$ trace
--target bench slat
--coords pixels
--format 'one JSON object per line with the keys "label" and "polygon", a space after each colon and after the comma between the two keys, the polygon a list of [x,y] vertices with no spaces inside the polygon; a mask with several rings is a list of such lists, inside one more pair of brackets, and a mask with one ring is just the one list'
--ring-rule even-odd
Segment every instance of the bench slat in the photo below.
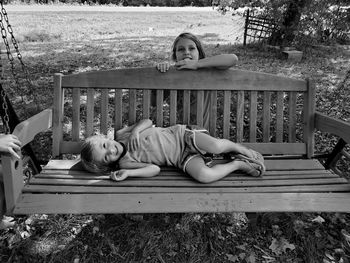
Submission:
{"label": "bench slat", "polygon": [[157,90],[156,95],[156,124],[157,126],[162,127],[163,125],[163,109],[164,91],[162,90]]}
{"label": "bench slat", "polygon": [[271,93],[266,91],[264,91],[263,96],[263,142],[269,142],[270,140],[270,123],[271,123],[270,119],[271,97]]}
{"label": "bench slat", "polygon": [[[325,170],[321,163],[317,160],[313,159],[296,159],[298,160],[290,159],[284,160],[265,160],[265,164],[268,171],[272,170],[286,171],[309,170]],[[50,160],[43,170],[50,170],[48,169],[57,170],[63,170],[61,169],[69,170],[67,169],[76,170],[83,170],[79,160]]]}
{"label": "bench slat", "polygon": [[190,124],[190,119],[191,103],[191,99],[190,101],[191,96],[191,92],[189,90],[185,90],[184,92],[183,90],[183,102],[182,106],[183,108],[183,117],[182,115],[183,120],[182,124]]}
{"label": "bench slat", "polygon": [[202,212],[277,212],[281,211],[288,212],[316,212],[320,211],[337,212],[345,212],[350,211],[349,193],[187,193],[183,194],[163,193],[141,193],[133,194],[128,193],[124,194],[84,194],[60,195],[40,194],[36,195],[28,194],[21,194],[18,202],[14,211],[15,214],[29,214],[33,212],[40,213],[109,213],[176,213],[189,212],[191,213]]}
{"label": "bench slat", "polygon": [[294,92],[290,92],[289,95],[289,122],[288,126],[289,130],[288,135],[288,142],[292,142],[292,143],[296,141],[296,93]]}
{"label": "bench slat", "polygon": [[236,123],[236,141],[240,143],[243,141],[243,137],[244,119],[244,91],[238,91],[237,94],[237,104]]}
{"label": "bench slat", "polygon": [[137,104],[136,100],[137,98],[136,94],[136,90],[129,90],[129,115],[128,113],[129,118],[129,122],[130,124],[134,124],[136,121],[136,112]]}
{"label": "bench slat", "polygon": [[[287,179],[324,178],[335,178],[340,177],[332,173],[329,173],[317,171],[296,171],[299,173],[288,173],[286,174],[282,171],[278,171],[278,173],[273,174],[272,172],[268,172],[264,175],[263,180],[278,179],[278,180]],[[101,180],[107,180],[110,178],[107,176],[101,176],[92,174],[82,171],[74,171],[64,170],[59,172],[55,171],[48,171],[42,174],[35,176],[35,178],[43,178],[50,179],[54,178],[61,179],[66,179]],[[157,176],[152,178],[152,180],[188,180],[186,179],[193,180],[188,176],[184,175],[181,171],[166,171]],[[257,180],[252,177],[247,177],[246,175],[238,173],[227,177],[221,180],[227,181],[232,180]]]}
{"label": "bench slat", "polygon": [[177,111],[177,91],[175,90],[171,90],[170,93],[170,125],[175,125],[177,122],[177,115],[176,117]]}
{"label": "bench slat", "polygon": [[276,142],[281,143],[283,140],[283,131],[284,131],[283,127],[284,113],[283,114],[284,106],[284,94],[282,91],[278,91],[277,93],[276,104]]}
{"label": "bench slat", "polygon": [[114,119],[115,117],[114,124],[115,132],[123,127],[122,116],[124,115],[120,113],[123,113],[122,103],[122,99],[123,93],[122,95],[122,90],[116,89],[115,91],[114,110]]}
{"label": "bench slat", "polygon": [[250,94],[250,113],[249,117],[250,121],[250,130],[249,141],[252,143],[256,142],[257,134],[256,129],[257,131],[257,125],[256,127],[257,121],[257,93],[256,91],[252,91]]}
{"label": "bench slat", "polygon": [[86,137],[91,136],[93,133],[94,113],[94,94],[95,96],[94,90],[90,89],[88,89],[87,92],[87,102],[86,109],[87,107],[86,118]]}
{"label": "bench slat", "polygon": [[72,99],[72,123],[75,125],[72,125],[72,139],[75,140],[79,140],[80,126],[80,89],[78,88],[73,90]]}
{"label": "bench slat", "polygon": [[[262,177],[255,180],[232,180],[220,181],[209,184],[199,184],[195,181],[187,178],[183,180],[176,179],[172,180],[149,180],[131,179],[120,182],[118,182],[118,186],[131,186],[154,187],[196,187],[200,188],[215,187],[244,187],[275,186],[282,186],[311,185],[334,184],[338,184],[347,183],[347,180],[343,178],[322,178],[302,179],[268,180],[264,180]],[[67,179],[54,179],[56,178],[49,179],[33,178],[30,184],[51,185],[79,185],[83,186],[87,185],[94,186],[109,186],[114,187],[116,183],[110,180],[89,180]]]}
{"label": "bench slat", "polygon": [[[108,100],[109,90],[105,90],[105,89],[101,91],[101,107],[100,111],[101,117],[100,116],[101,126],[101,133],[106,134],[107,134],[109,120],[108,107]],[[73,126],[77,125],[75,124],[75,122]]]}
{"label": "bench slat", "polygon": [[[101,187],[85,186],[47,185],[26,185],[23,190],[23,193],[74,193],[72,194],[81,193],[137,193],[199,193],[203,192],[203,188],[189,187],[176,188],[174,187],[120,187],[117,189],[114,187]],[[350,184],[326,184],[324,185],[312,185],[284,186],[264,187],[266,186],[258,187],[238,187],[216,188],[209,187],[204,189],[206,193],[255,193],[286,193],[309,192],[350,192]]]}
{"label": "bench slat", "polygon": [[150,107],[151,91],[149,90],[143,90],[143,106],[142,110],[143,112],[143,116],[141,116],[145,119],[151,118],[150,117],[150,109],[151,105]]}

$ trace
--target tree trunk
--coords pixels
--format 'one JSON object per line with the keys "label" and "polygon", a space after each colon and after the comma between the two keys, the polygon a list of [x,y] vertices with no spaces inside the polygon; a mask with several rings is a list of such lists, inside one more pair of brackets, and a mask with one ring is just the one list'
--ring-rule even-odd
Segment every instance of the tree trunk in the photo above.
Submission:
{"label": "tree trunk", "polygon": [[271,36],[270,41],[271,44],[276,45],[283,46],[283,47],[291,45],[297,33],[300,20],[303,9],[312,1],[310,0],[290,0],[288,4],[287,8],[284,14],[284,18],[279,30],[278,30]]}

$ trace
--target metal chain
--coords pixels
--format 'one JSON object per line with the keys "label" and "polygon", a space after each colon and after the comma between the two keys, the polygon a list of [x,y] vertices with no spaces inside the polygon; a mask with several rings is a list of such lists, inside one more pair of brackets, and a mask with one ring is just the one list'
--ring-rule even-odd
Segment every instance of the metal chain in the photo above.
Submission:
{"label": "metal chain", "polygon": [[3,109],[5,114],[3,118],[5,127],[5,134],[9,134],[10,133],[9,120],[8,110],[7,99],[6,95],[3,89],[1,89],[0,95],[2,99],[2,105],[1,105]]}
{"label": "metal chain", "polygon": [[17,54],[17,57],[21,64],[23,72],[25,73],[27,83],[29,88],[31,89],[32,85],[30,80],[29,79],[29,74],[28,70],[25,65],[22,59],[22,56],[19,50],[19,47],[17,41],[14,36],[12,26],[10,25],[6,9],[4,7],[2,1],[0,2],[1,8],[1,12],[5,21],[7,25],[7,30],[8,32],[11,36],[11,40]]}

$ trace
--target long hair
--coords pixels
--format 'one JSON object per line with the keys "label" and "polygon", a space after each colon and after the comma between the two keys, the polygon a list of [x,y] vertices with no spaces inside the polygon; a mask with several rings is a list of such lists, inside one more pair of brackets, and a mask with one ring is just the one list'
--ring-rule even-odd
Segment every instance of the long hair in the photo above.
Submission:
{"label": "long hair", "polygon": [[180,39],[187,39],[192,40],[195,44],[199,53],[199,59],[201,59],[205,58],[205,53],[201,43],[197,37],[191,33],[185,32],[186,33],[181,33],[175,40],[172,47],[172,58],[175,62],[177,60],[176,55],[176,47]]}
{"label": "long hair", "polygon": [[115,170],[119,170],[119,163],[118,161],[107,164],[99,162],[93,159],[93,152],[94,148],[93,143],[94,139],[99,136],[102,137],[106,137],[103,135],[95,135],[86,139],[82,146],[81,153],[81,162],[84,168],[85,169],[90,172],[95,173],[107,174]]}

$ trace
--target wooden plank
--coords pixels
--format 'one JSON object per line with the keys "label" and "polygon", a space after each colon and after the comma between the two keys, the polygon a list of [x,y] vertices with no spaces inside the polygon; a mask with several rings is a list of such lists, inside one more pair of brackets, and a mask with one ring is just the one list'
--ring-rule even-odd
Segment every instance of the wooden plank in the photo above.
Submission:
{"label": "wooden plank", "polygon": [[177,91],[175,90],[171,90],[170,93],[170,126],[175,125],[177,122]]}
{"label": "wooden plank", "polygon": [[52,124],[52,109],[46,109],[39,113],[20,123],[16,126],[12,133],[14,135],[16,135],[21,142],[22,143],[22,147],[32,141],[37,134],[50,128],[51,128]]}
{"label": "wooden plank", "polygon": [[237,102],[236,129],[236,141],[240,143],[241,142],[243,141],[243,137],[244,121],[244,91],[237,91]]}
{"label": "wooden plank", "polygon": [[204,91],[197,91],[196,95],[197,95],[196,116],[197,125],[204,127],[204,118],[203,120],[204,114],[208,115],[208,113],[204,111],[207,111],[208,111],[207,109],[205,110],[204,107]]}
{"label": "wooden plank", "polygon": [[271,100],[271,93],[267,91],[264,91],[263,94],[264,94],[263,97],[263,142],[269,142],[270,140],[270,122],[271,124],[270,118]]}
{"label": "wooden plank", "polygon": [[74,88],[72,92],[72,140],[76,141],[79,140],[80,130],[80,125],[81,127],[80,120],[80,88]]}
{"label": "wooden plank", "polygon": [[109,119],[108,104],[109,90],[104,89],[102,90],[101,91],[101,107],[100,111],[101,117],[100,122],[101,120],[101,124],[100,126],[102,135],[103,134],[107,134],[108,128]]}
{"label": "wooden plank", "polygon": [[94,91],[93,89],[89,89],[87,90],[87,94],[86,115],[86,132],[85,136],[88,137],[92,135],[93,135],[94,129],[93,130],[94,116]]}
{"label": "wooden plank", "polygon": [[224,91],[224,96],[223,115],[223,138],[228,139],[230,139],[230,123],[231,117],[230,119],[231,109],[231,91]]}
{"label": "wooden plank", "polygon": [[68,179],[66,178],[62,179],[50,178],[52,179],[40,178],[33,178],[31,181],[31,185],[53,185],[82,186],[93,186],[97,187],[101,186],[134,187],[132,186],[145,187],[196,187],[200,188],[213,187],[250,187],[273,186],[285,186],[308,185],[337,184],[347,183],[346,178],[323,178],[289,179],[273,179],[265,180],[263,177],[252,180],[222,180],[207,184],[201,184],[194,180],[180,180],[177,178],[173,180],[157,180],[136,178],[132,178],[117,183],[111,180],[92,179],[90,180]]}
{"label": "wooden plank", "polygon": [[129,115],[128,113],[129,120],[128,120],[130,125],[136,123],[136,110],[137,106],[136,101],[136,90],[131,89],[130,91],[129,89],[129,104],[128,102],[129,108]]}
{"label": "wooden plank", "polygon": [[216,135],[216,130],[217,112],[217,92],[216,90],[212,90],[210,93],[210,98],[209,117],[209,131],[211,135],[215,137]]}
{"label": "wooden plank", "polygon": [[[324,170],[318,169],[316,170],[294,170],[290,171],[272,170],[267,170],[263,177],[264,180],[269,179],[283,179],[316,178],[328,178],[341,177],[334,173],[329,170]],[[93,174],[83,170],[52,170],[48,169],[43,171],[39,174],[35,174],[35,178],[46,178],[48,179],[53,178],[62,179],[66,178],[75,179],[85,179],[89,180],[92,179],[109,180],[109,176],[103,175]],[[168,169],[172,167],[162,167],[159,175],[151,178],[154,180],[172,180],[176,178],[180,180],[185,180],[190,178],[189,176],[184,174],[184,172],[178,169]],[[252,177],[248,177],[242,172],[238,171],[222,179],[223,181],[228,180],[256,180]]]}
{"label": "wooden plank", "polygon": [[190,124],[190,110],[191,102],[190,97],[191,99],[191,94],[189,90],[184,90],[183,95],[183,103],[182,107],[183,111],[183,120],[182,124]]}
{"label": "wooden plank", "polygon": [[288,135],[288,142],[292,142],[292,143],[296,141],[296,93],[294,92],[290,92],[289,95],[289,110],[288,112],[289,116]]}
{"label": "wooden plank", "polygon": [[24,186],[23,192],[26,193],[75,193],[73,194],[82,193],[98,193],[102,194],[109,193],[203,193],[204,190],[207,193],[258,193],[291,193],[302,192],[306,193],[317,192],[350,192],[350,184],[327,184],[328,185],[285,186],[263,187],[235,187],[217,188],[209,187],[204,189],[196,187],[183,187],[179,188],[171,187],[106,187],[80,186],[72,186],[28,185]]}
{"label": "wooden plank", "polygon": [[249,138],[249,142],[253,143],[256,142],[256,133],[257,125],[256,127],[257,121],[257,93],[256,91],[252,91],[251,93],[250,91],[250,115]]}
{"label": "wooden plank", "polygon": [[282,143],[283,139],[283,133],[284,111],[284,94],[282,91],[278,91],[277,93],[276,104],[276,142],[281,143]]}
{"label": "wooden plank", "polygon": [[18,203],[14,211],[15,214],[24,214],[39,213],[48,214],[67,213],[71,214],[84,213],[174,213],[221,212],[277,212],[281,211],[288,212],[350,212],[349,193],[195,193],[177,194],[167,193],[133,194],[127,193],[125,194],[100,194],[60,195],[40,194],[36,195],[28,194],[22,194]]}
{"label": "wooden plank", "polygon": [[[244,143],[242,144],[257,151],[265,155],[298,155],[300,156],[306,154],[306,145],[303,143]],[[81,143],[79,142],[65,141],[61,143],[61,148],[60,152],[63,153],[79,153],[81,145]]]}
{"label": "wooden plank", "polygon": [[115,132],[123,127],[123,119],[122,121],[123,113],[123,104],[122,99],[123,97],[122,90],[116,89],[115,92],[114,110],[114,114],[115,118],[114,123]]}
{"label": "wooden plank", "polygon": [[24,184],[23,181],[23,173],[21,168],[23,167],[23,163],[22,159],[16,160],[9,155],[2,155],[1,157],[2,173],[4,188],[6,208],[6,213],[11,214],[17,202]]}
{"label": "wooden plank", "polygon": [[164,91],[162,90],[157,90],[156,95],[156,124],[158,127],[162,127],[163,125],[163,111],[164,95]]}
{"label": "wooden plank", "polygon": [[150,104],[150,100],[151,96],[150,98],[151,91],[149,90],[143,90],[143,119],[149,119],[150,117],[150,108],[151,108]]}
{"label": "wooden plank", "polygon": [[54,75],[54,98],[55,98],[53,102],[53,121],[52,123],[53,127],[52,157],[56,157],[60,155],[60,144],[63,139],[63,129],[62,125],[63,121],[63,111],[64,91],[62,88],[62,80],[63,74],[59,73],[58,73]]}
{"label": "wooden plank", "polygon": [[314,141],[315,119],[315,87],[313,82],[309,79],[307,79],[307,82],[308,90],[304,95],[304,105],[303,103],[304,109],[303,108],[304,114],[304,125],[303,129],[304,135],[304,141],[307,145],[307,157],[311,159],[314,154],[314,146],[315,142]]}
{"label": "wooden plank", "polygon": [[132,68],[90,72],[86,72],[64,76],[61,83],[65,87],[87,87],[91,88],[98,87],[102,89],[107,88],[132,89],[138,89],[141,87],[144,89],[168,90],[175,89],[200,90],[213,90],[213,88],[223,90],[269,90],[280,91],[282,86],[284,91],[306,91],[306,81],[266,73],[235,69],[220,70],[216,69],[202,69],[194,71],[179,71],[174,68],[170,68],[166,74],[162,74],[154,67],[146,68]]}
{"label": "wooden plank", "polygon": [[331,133],[340,137],[345,141],[350,144],[350,123],[342,120],[331,117],[328,116],[319,112],[315,112],[315,128],[324,132],[326,132]]}
{"label": "wooden plank", "polygon": [[[265,160],[264,162],[266,166],[267,170],[291,171],[304,170],[324,170],[323,166],[318,160],[314,159],[287,159],[285,160]],[[61,160],[55,159],[57,160],[50,160],[46,166],[44,166],[43,170],[84,170],[81,164],[79,159],[73,160]],[[283,148],[283,146],[279,146],[279,148]],[[170,168],[173,170],[175,168]]]}

